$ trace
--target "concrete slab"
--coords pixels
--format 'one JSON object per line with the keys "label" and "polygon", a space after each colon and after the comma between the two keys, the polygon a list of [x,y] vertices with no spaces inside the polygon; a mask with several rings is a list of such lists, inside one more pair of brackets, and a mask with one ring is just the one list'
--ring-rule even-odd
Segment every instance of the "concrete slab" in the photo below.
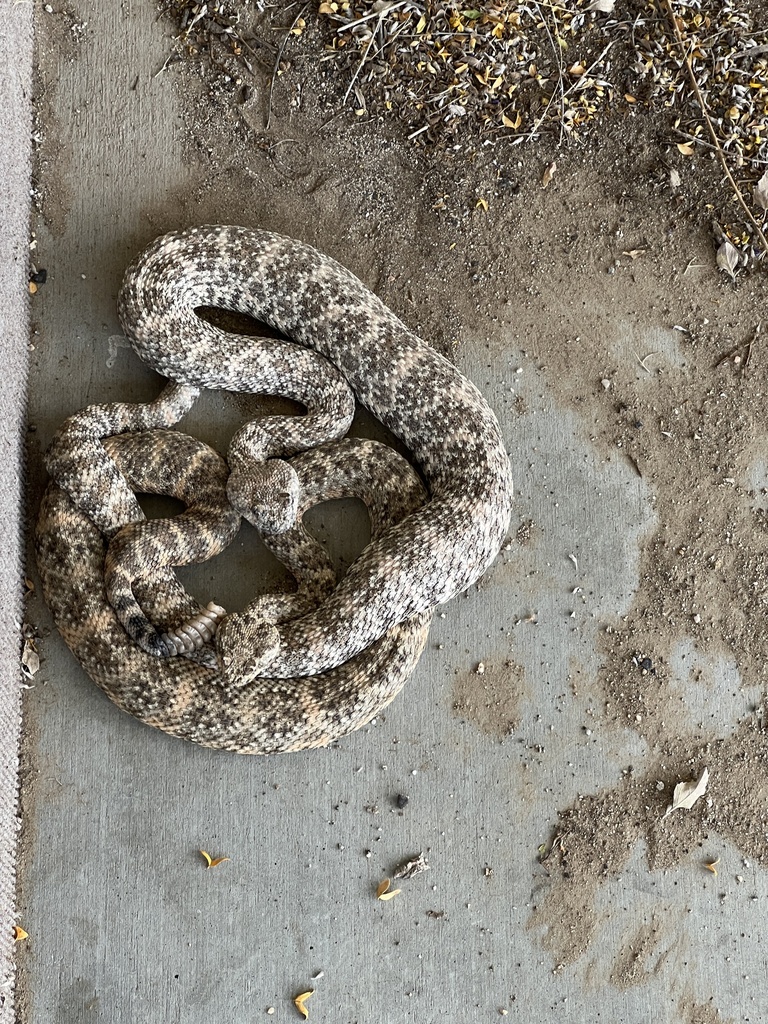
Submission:
{"label": "concrete slab", "polygon": [[[708,834],[706,850],[729,864],[727,880],[701,869],[700,861],[650,870],[642,842],[626,841],[625,861],[582,894],[592,937],[571,954],[545,908],[556,872],[546,857],[560,811],[584,795],[619,787],[632,766],[641,771],[649,757],[648,739],[607,715],[594,681],[601,661],[601,637],[627,615],[638,582],[640,551],[658,525],[651,486],[627,460],[597,444],[533,353],[522,354],[519,324],[500,320],[492,341],[464,330],[456,362],[481,386],[499,413],[516,471],[519,532],[480,586],[447,606],[436,620],[427,652],[402,696],[371,726],[324,751],[259,760],[196,749],[144,727],[116,710],[76,666],[39,601],[35,604],[45,662],[27,701],[28,808],[22,903],[29,940],[20,956],[23,1024],[99,1022],[154,1024],[299,1018],[291,1000],[311,988],[310,1020],[335,1022],[473,1020],[608,1022],[766,1021],[766,950],[761,941],[768,875],[729,838]],[[78,59],[64,63],[47,99],[62,137],[57,216],[37,228],[50,279],[35,300],[32,413],[38,457],[65,416],[90,402],[154,398],[160,383],[120,341],[114,300],[124,267],[139,248],[160,231],[210,217],[211,194],[197,204],[194,169],[182,159],[170,78],[155,75],[168,52],[149,3],[122,7],[83,3],[74,20],[83,25]],[[247,531],[239,548],[184,577],[234,607],[281,578]],[[233,399],[209,394],[183,426],[220,446],[244,413]],[[420,851],[431,865],[388,904],[375,899],[377,882]],[[353,507],[343,506],[319,517],[329,536],[346,535],[338,556],[350,558],[361,535]],[[733,663],[708,664],[715,694],[732,693],[734,718],[752,696],[740,690]],[[296,220],[295,196],[277,192],[269,227]],[[618,308],[611,321],[617,362],[634,329]],[[653,350],[678,359],[669,331],[653,338]],[[322,225],[337,256],[346,245],[330,221]],[[206,871],[199,850],[231,860]],[[33,465],[33,500],[41,491],[40,458]],[[182,215],[175,197],[190,187]],[[707,711],[700,694],[691,716]]]}

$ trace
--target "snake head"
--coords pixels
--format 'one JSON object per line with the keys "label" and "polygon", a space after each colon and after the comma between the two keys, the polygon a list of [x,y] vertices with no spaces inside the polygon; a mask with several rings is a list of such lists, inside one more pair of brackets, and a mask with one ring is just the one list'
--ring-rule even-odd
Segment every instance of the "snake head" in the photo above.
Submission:
{"label": "snake head", "polygon": [[283,533],[296,524],[300,494],[300,484],[297,474],[291,465],[282,459],[271,459],[264,462],[242,461],[238,460],[233,463],[227,485],[227,495],[234,509],[262,533],[267,534]]}
{"label": "snake head", "polygon": [[261,621],[255,621],[246,615],[234,613],[227,616],[219,627],[216,636],[216,646],[219,663],[224,680],[227,684],[238,687],[247,685],[260,676],[267,674],[269,666],[280,650],[280,640],[278,631],[274,625]]}

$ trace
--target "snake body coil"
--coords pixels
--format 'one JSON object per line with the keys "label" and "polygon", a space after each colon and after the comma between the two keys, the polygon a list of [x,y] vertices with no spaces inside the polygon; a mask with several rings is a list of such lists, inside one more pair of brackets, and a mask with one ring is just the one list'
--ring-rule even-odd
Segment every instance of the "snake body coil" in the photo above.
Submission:
{"label": "snake body coil", "polygon": [[[434,608],[477,581],[495,558],[508,527],[512,497],[510,466],[497,420],[478,390],[450,363],[413,333],[349,271],[305,244],[266,231],[212,225],[163,236],[150,245],[128,269],[119,298],[120,320],[138,356],[172,382],[148,415],[149,406],[94,406],[64,424],[46,460],[55,483],[44,501],[38,532],[39,560],[46,596],[62,631],[86,669],[116,702],[147,722],[200,742],[251,753],[318,745],[361,725],[376,713],[374,702],[352,713],[375,673],[390,699],[416,664]],[[357,399],[406,445],[424,476],[429,500],[414,505],[412,498],[394,514],[377,509],[371,542],[336,586],[313,587],[313,568],[290,566],[299,580],[299,595],[278,612],[264,598],[208,627],[199,606],[175,590],[170,614],[148,581],[162,577],[170,592],[178,588],[168,566],[184,561],[184,531],[169,526],[174,554],[163,559],[163,528],[124,530],[142,517],[132,505],[132,487],[152,488],[119,438],[106,442],[109,435],[139,430],[137,444],[156,445],[161,459],[186,460],[154,429],[175,423],[203,387],[282,395],[303,403],[304,417],[265,417],[245,423],[230,445],[220,514],[229,524],[233,510],[247,518],[291,558],[304,543],[299,520],[307,505],[339,490],[376,500],[363,480],[409,479],[409,470],[379,458],[374,449],[354,453],[354,473],[331,469],[335,458],[350,459],[343,441]],[[283,337],[247,338],[218,329],[196,315],[202,305],[247,313]],[[68,596],[76,589],[99,609],[82,610]],[[322,467],[322,483],[309,481],[308,464]],[[200,635],[190,651],[172,637]],[[76,541],[83,558],[76,566],[66,552]],[[110,653],[95,637],[96,629],[109,633]],[[356,674],[351,692],[343,690],[350,664]],[[103,589],[105,556],[114,591]],[[325,694],[322,713],[313,704],[318,686]],[[270,708],[258,729],[259,699]],[[88,469],[77,453],[86,444]],[[215,653],[209,637],[218,624]],[[138,538],[147,533],[148,557]]]}

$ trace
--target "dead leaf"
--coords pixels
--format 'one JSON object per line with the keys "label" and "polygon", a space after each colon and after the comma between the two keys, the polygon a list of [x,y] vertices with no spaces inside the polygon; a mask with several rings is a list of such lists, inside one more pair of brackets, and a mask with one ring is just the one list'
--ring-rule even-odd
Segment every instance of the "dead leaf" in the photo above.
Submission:
{"label": "dead leaf", "polygon": [[377,899],[384,901],[389,901],[397,895],[401,893],[401,889],[390,890],[391,879],[385,879],[377,886]]}
{"label": "dead leaf", "polygon": [[30,639],[26,639],[24,645],[21,660],[22,671],[26,677],[31,679],[39,671],[40,665],[40,660],[33,641]]}
{"label": "dead leaf", "polygon": [[768,210],[768,168],[754,187],[753,192],[753,200],[756,205],[763,210]]}
{"label": "dead leaf", "polygon": [[422,851],[417,857],[400,865],[394,873],[393,877],[396,879],[409,879],[422,872],[430,870],[430,866],[427,862]]}
{"label": "dead leaf", "polygon": [[735,280],[735,272],[739,264],[739,252],[731,242],[725,239],[717,250],[716,261],[718,268],[730,274],[731,278]]}
{"label": "dead leaf", "polygon": [[664,817],[674,810],[681,808],[690,809],[706,791],[708,783],[708,770],[705,766],[697,781],[679,782],[675,787],[673,794],[673,801],[668,807]]}
{"label": "dead leaf", "polygon": [[624,251],[622,254],[629,257],[634,260],[639,256],[644,254],[648,250],[644,249],[631,249],[633,250]]}
{"label": "dead leaf", "polygon": [[295,24],[291,30],[291,34],[297,37],[301,35],[306,27],[306,23],[305,19],[300,17]]}
{"label": "dead leaf", "polygon": [[588,11],[597,11],[603,13],[612,13],[614,9],[616,0],[595,0],[585,9]]}
{"label": "dead leaf", "polygon": [[635,104],[637,101],[636,97],[628,93],[625,93],[624,96],[625,101],[630,104]]}
{"label": "dead leaf", "polygon": [[219,864],[232,860],[228,857],[211,858],[210,854],[204,850],[199,851],[206,861],[206,867],[207,869],[218,866]]}
{"label": "dead leaf", "polygon": [[295,997],[294,1002],[297,1009],[306,1020],[309,1015],[305,1003],[314,994],[314,990],[309,990]]}
{"label": "dead leaf", "polygon": [[694,146],[690,143],[677,143],[677,147],[680,153],[685,156],[692,156],[694,153]]}
{"label": "dead leaf", "polygon": [[568,70],[569,74],[577,77],[585,74],[586,70],[583,64],[577,62],[572,65]]}
{"label": "dead leaf", "polygon": [[720,863],[721,858],[718,857],[717,859],[711,862],[707,862],[704,866],[716,876],[719,874],[716,869],[716,865]]}
{"label": "dead leaf", "polygon": [[13,935],[14,941],[23,941],[29,937],[28,933],[22,928],[17,925],[13,927]]}
{"label": "dead leaf", "polygon": [[542,187],[546,188],[552,180],[556,172],[557,168],[556,161],[553,160],[550,164],[547,165],[542,178]]}
{"label": "dead leaf", "polygon": [[476,209],[482,208],[484,212],[488,212],[488,204],[487,200],[483,198],[479,198],[476,204]]}

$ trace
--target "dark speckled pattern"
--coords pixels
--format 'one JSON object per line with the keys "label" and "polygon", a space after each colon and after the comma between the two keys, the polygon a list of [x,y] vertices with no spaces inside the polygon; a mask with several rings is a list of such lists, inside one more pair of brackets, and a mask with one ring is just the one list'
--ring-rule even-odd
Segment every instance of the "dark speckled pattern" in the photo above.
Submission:
{"label": "dark speckled pattern", "polygon": [[[494,560],[509,525],[512,499],[511,471],[497,419],[477,389],[455,367],[414,334],[352,273],[306,244],[265,231],[228,226],[206,226],[164,236],[152,243],[128,269],[119,299],[120,320],[138,355],[161,373],[187,385],[283,394],[303,402],[311,411],[317,404],[318,371],[309,361],[319,353],[334,366],[362,403],[404,442],[423,471],[430,493],[430,502],[370,544],[332,594],[313,612],[278,628],[279,652],[262,670],[273,678],[315,674],[349,659],[403,619],[443,603],[475,582]],[[253,316],[299,344],[253,341],[217,329],[197,318],[194,309],[204,305],[235,309]],[[231,466],[243,458],[237,435],[228,456]],[[263,458],[264,444],[255,453]]]}
{"label": "dark speckled pattern", "polygon": [[[37,557],[44,595],[63,638],[90,676],[118,706],[148,725],[199,744],[240,753],[265,754],[321,747],[365,725],[395,697],[412,673],[426,644],[432,612],[423,612],[394,627],[370,647],[342,665],[315,676],[292,679],[257,678],[242,686],[192,657],[156,658],[129,640],[105,590],[104,567],[109,535],[119,535],[116,522],[102,532],[56,483],[51,483],[44,497],[36,530]],[[373,537],[423,504],[426,495],[417,474],[396,452],[374,441],[347,438],[318,448],[292,459],[301,487],[300,518],[310,506],[333,497],[360,497],[369,509]],[[268,595],[254,603],[269,622],[312,609],[336,585],[336,577],[325,549],[300,525],[267,541],[297,579],[296,593]],[[109,438],[104,449],[129,484],[136,489],[178,492],[172,473],[163,469],[164,481],[158,485],[155,465],[172,462],[186,446],[215,465],[219,455],[196,440],[168,430]],[[199,607],[167,569],[158,568],[140,584],[132,580],[143,609],[163,628],[173,627],[196,613]]]}
{"label": "dark speckled pattern", "polygon": [[[497,420],[480,393],[456,368],[408,330],[352,273],[307,245],[268,232],[213,225],[158,238],[128,269],[119,299],[120,320],[138,355],[172,381],[155,404],[93,406],[66,421],[46,460],[53,479],[38,522],[38,557],[45,593],[60,630],[88,672],[116,703],[147,723],[202,744],[253,754],[323,745],[368,721],[401,687],[419,659],[433,609],[475,582],[495,558],[508,527],[512,498],[511,472]],[[264,537],[299,580],[298,593],[257,599],[242,614],[227,616],[217,634],[218,669],[210,645],[192,657],[163,657],[153,638],[195,616],[200,606],[180,589],[167,565],[193,560],[213,542],[203,516],[187,544],[178,523],[165,528],[136,526],[142,517],[132,491],[155,466],[155,488],[177,493],[197,457],[153,433],[137,436],[152,454],[142,462],[131,442],[108,435],[171,426],[204,387],[284,395],[305,404],[304,417],[265,417],[244,425],[229,447],[226,494],[232,507],[266,530],[283,529],[262,494],[252,494],[253,480],[276,472],[275,501],[287,499],[286,487],[296,481],[300,514],[315,501],[347,493],[364,498],[372,513],[372,540],[338,585],[320,548],[299,526]],[[355,396],[407,445],[422,470],[429,491],[426,503],[416,473],[388,449],[370,442],[338,441],[351,423]],[[203,321],[194,312],[201,305],[244,311],[293,340],[253,339],[227,333]],[[212,534],[234,515],[221,492],[223,476],[217,469]],[[116,535],[108,561],[112,604],[104,587],[105,543]]]}

